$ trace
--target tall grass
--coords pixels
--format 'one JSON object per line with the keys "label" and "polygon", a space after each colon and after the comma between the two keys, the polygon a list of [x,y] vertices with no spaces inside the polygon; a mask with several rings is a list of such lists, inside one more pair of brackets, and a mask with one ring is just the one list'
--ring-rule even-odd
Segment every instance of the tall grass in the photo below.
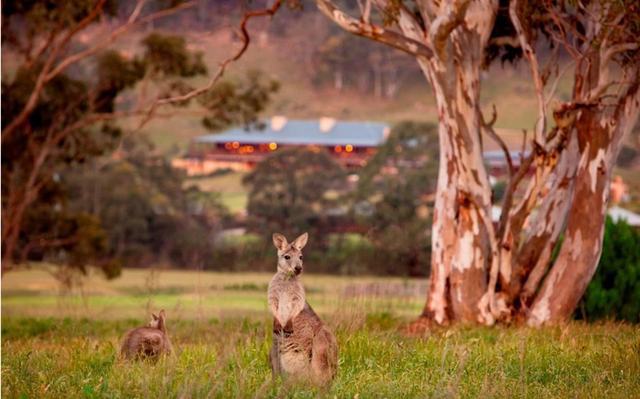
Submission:
{"label": "tall grass", "polygon": [[[519,398],[576,397],[611,398],[640,397],[640,327],[612,322],[592,325],[576,322],[560,327],[536,330],[510,327],[483,328],[467,326],[434,329],[422,337],[410,337],[399,333],[397,328],[417,315],[424,297],[394,298],[345,297],[343,288],[354,283],[416,284],[395,279],[305,276],[310,302],[334,331],[339,344],[339,366],[337,378],[330,387],[323,389],[280,379],[272,380],[267,354],[271,344],[271,325],[264,290],[269,275],[211,273],[159,272],[149,287],[145,288],[145,272],[128,270],[119,281],[107,282],[90,278],[81,294],[57,299],[51,278],[40,272],[11,273],[2,280],[2,398],[179,398],[326,397],[349,398],[410,397],[467,398],[512,397]],[[122,362],[117,356],[118,339],[129,329],[147,323],[143,319],[149,307],[154,310],[166,307],[174,354],[155,363]]]}
{"label": "tall grass", "polygon": [[607,398],[637,397],[640,390],[640,334],[636,327],[611,323],[596,325],[573,323],[565,327],[536,330],[509,328],[475,328],[461,326],[447,329],[436,329],[422,337],[407,337],[395,331],[400,321],[388,313],[365,314],[354,312],[325,317],[335,332],[340,346],[339,371],[336,381],[326,390],[271,378],[267,355],[270,345],[270,322],[267,318],[233,317],[219,319],[168,322],[174,346],[174,354],[156,363],[129,363],[118,360],[116,351],[118,339],[126,330],[141,323],[134,320],[42,319],[3,318],[2,323],[2,397],[27,398],[98,397],[128,398],[273,397],[520,397],[529,398],[552,397],[584,397]]}

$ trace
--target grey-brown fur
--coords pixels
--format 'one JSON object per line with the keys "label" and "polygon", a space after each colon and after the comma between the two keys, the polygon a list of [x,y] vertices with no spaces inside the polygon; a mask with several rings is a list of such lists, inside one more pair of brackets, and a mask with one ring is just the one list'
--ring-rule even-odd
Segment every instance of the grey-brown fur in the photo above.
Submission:
{"label": "grey-brown fur", "polygon": [[161,310],[158,316],[152,314],[153,319],[147,326],[139,327],[131,330],[124,335],[120,347],[120,356],[124,359],[140,359],[147,358],[155,361],[161,355],[171,353],[171,345],[165,322],[165,311]]}
{"label": "grey-brown fur", "polygon": [[277,234],[273,235],[274,244],[278,250],[278,270],[270,282],[268,290],[268,300],[274,318],[273,329],[273,343],[269,356],[273,375],[283,374],[299,378],[307,378],[318,384],[326,384],[336,377],[338,350],[337,343],[331,331],[326,327],[307,302],[302,282],[299,276],[302,271],[302,249],[306,244],[308,237],[306,233],[289,244],[284,236]]}

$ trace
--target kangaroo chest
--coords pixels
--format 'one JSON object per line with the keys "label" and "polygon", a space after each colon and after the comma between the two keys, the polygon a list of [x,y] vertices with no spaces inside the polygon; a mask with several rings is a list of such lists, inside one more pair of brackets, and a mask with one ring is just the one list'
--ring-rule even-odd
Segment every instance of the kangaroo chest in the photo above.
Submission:
{"label": "kangaroo chest", "polygon": [[292,320],[303,310],[306,299],[304,289],[301,284],[288,281],[279,282],[274,286],[272,288],[272,292],[277,299],[277,314],[278,320],[282,323],[287,323],[287,321]]}

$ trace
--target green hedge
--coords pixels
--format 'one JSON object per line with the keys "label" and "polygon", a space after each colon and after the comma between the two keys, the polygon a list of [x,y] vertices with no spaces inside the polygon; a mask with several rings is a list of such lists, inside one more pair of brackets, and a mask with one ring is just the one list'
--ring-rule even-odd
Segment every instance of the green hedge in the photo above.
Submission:
{"label": "green hedge", "polygon": [[609,216],[606,222],[602,254],[598,267],[577,311],[577,317],[592,320],[607,318],[613,318],[638,324],[640,312],[640,233],[637,227],[629,226],[624,220],[614,223]]}

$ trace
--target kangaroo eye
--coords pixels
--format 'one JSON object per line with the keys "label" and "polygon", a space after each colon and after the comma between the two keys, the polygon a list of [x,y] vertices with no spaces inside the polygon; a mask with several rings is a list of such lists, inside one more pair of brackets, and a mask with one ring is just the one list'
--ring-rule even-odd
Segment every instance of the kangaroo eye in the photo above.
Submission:
{"label": "kangaroo eye", "polygon": [[288,255],[286,255],[283,257],[287,260],[291,259],[292,258]]}
{"label": "kangaroo eye", "polygon": [[303,256],[300,256],[300,260],[304,259],[303,258]]}

